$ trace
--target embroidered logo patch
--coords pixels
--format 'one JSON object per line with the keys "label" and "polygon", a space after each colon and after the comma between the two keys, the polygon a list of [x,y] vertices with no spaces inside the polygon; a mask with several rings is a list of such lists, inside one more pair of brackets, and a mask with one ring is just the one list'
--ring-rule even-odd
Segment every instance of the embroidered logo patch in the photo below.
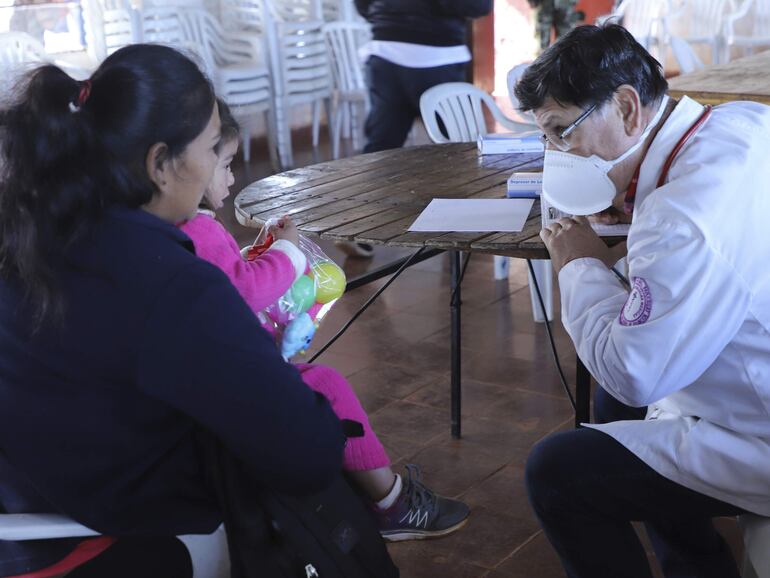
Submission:
{"label": "embroidered logo patch", "polygon": [[649,286],[643,278],[634,277],[632,289],[624,306],[620,314],[620,324],[626,326],[631,326],[643,324],[648,320],[651,314],[652,304],[652,298]]}

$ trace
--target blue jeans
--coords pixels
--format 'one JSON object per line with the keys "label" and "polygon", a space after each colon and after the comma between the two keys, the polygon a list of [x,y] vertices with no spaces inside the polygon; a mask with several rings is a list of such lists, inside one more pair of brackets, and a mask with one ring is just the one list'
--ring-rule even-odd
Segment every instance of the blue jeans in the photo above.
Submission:
{"label": "blue jeans", "polygon": [[[703,495],[664,478],[607,434],[584,428],[554,434],[536,444],[529,456],[526,469],[526,481],[530,502],[548,538],[559,555],[569,578],[653,578],[646,555],[631,522],[636,521],[644,523],[666,578],[739,578],[739,572],[729,547],[713,526],[712,517],[733,516],[744,512],[740,508]],[[604,423],[621,419],[644,419],[645,408],[631,408],[619,402],[598,387],[594,401],[596,421]]]}

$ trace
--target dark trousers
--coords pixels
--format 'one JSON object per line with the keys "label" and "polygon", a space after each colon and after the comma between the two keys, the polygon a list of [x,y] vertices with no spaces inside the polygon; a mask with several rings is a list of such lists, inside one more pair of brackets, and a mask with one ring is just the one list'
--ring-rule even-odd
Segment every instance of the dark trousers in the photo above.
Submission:
{"label": "dark trousers", "polygon": [[428,68],[412,68],[397,65],[376,56],[371,56],[367,62],[366,72],[369,89],[371,108],[365,124],[366,145],[363,152],[372,152],[396,148],[403,146],[414,121],[419,115],[419,97],[428,89],[436,85],[448,82],[460,82],[465,81],[466,64],[457,64]]}
{"label": "dark trousers", "polygon": [[[743,512],[740,508],[700,494],[664,478],[607,434],[584,428],[551,435],[535,446],[529,456],[526,469],[526,482],[531,504],[548,538],[559,555],[569,578],[651,578],[652,574],[642,545],[631,523],[636,520],[644,523],[666,578],[740,578],[737,566],[727,544],[713,526],[712,517],[733,516]],[[645,408],[628,408],[598,387],[595,399],[595,413],[598,422],[604,423],[621,419],[644,419]]]}
{"label": "dark trousers", "polygon": [[193,572],[190,556],[184,544],[175,537],[151,537],[146,538],[121,538],[99,555],[67,574],[68,578],[192,578]]}

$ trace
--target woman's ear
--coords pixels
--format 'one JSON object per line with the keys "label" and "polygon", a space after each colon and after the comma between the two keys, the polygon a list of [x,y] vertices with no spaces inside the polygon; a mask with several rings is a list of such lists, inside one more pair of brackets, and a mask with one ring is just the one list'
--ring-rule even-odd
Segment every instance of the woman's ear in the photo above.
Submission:
{"label": "woman's ear", "polygon": [[161,141],[152,145],[147,153],[146,162],[146,168],[149,178],[159,192],[165,191],[169,179],[168,171],[170,168],[167,145]]}
{"label": "woman's ear", "polygon": [[644,130],[643,122],[641,101],[638,93],[635,88],[629,85],[621,85],[616,92],[616,96],[625,130],[627,136],[632,136]]}

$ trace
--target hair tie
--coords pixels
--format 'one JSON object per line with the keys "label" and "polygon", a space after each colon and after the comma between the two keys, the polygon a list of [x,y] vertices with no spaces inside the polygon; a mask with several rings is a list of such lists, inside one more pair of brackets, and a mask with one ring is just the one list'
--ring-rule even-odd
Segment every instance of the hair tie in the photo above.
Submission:
{"label": "hair tie", "polygon": [[74,103],[70,103],[70,110],[73,112],[78,112],[85,103],[89,97],[91,92],[92,84],[90,80],[84,80],[79,83],[80,87],[77,97]]}

